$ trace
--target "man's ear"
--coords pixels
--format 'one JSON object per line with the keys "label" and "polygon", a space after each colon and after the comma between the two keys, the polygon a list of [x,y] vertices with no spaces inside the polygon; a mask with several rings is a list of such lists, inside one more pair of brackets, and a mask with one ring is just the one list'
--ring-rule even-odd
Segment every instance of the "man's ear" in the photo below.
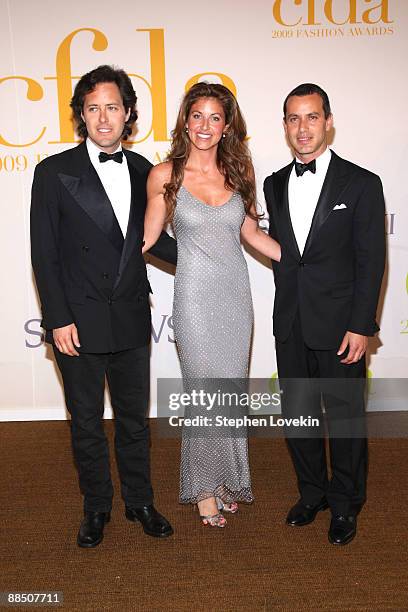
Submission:
{"label": "man's ear", "polygon": [[330,113],[326,120],[326,130],[327,132],[331,130],[333,127],[333,117],[332,113]]}
{"label": "man's ear", "polygon": [[282,121],[284,129],[285,134],[287,135],[287,126],[285,118],[285,116]]}
{"label": "man's ear", "polygon": [[129,108],[126,115],[125,122],[128,121],[129,118],[131,113],[131,108]]}

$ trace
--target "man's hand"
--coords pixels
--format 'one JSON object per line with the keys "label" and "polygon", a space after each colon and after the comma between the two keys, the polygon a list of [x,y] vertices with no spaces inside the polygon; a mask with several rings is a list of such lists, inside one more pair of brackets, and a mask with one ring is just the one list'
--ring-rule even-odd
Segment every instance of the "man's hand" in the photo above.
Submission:
{"label": "man's hand", "polygon": [[341,363],[350,364],[358,362],[365,353],[368,345],[368,341],[367,336],[347,331],[339,348],[337,355],[341,355],[349,347],[348,356],[341,360]]}
{"label": "man's hand", "polygon": [[77,328],[74,323],[63,327],[57,328],[53,330],[53,336],[55,344],[57,348],[61,353],[66,354],[72,356],[79,356],[79,354],[74,347],[80,347],[80,345]]}

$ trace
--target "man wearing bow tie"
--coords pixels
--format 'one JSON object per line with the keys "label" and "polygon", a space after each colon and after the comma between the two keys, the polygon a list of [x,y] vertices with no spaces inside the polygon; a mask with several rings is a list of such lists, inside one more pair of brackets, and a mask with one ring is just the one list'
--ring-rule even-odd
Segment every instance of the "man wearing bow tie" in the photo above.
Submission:
{"label": "man wearing bow tie", "polygon": [[[149,433],[146,419],[149,393],[149,344],[151,332],[149,297],[150,287],[142,254],[143,226],[146,201],[145,183],[151,164],[142,156],[122,148],[121,141],[127,139],[137,118],[135,93],[130,80],[124,71],[107,66],[100,66],[82,77],[77,84],[71,103],[79,135],[85,140],[79,146],[45,159],[36,168],[32,191],[31,222],[32,261],[42,308],[42,325],[46,331],[46,341],[52,344],[57,364],[62,374],[67,408],[71,416],[72,445],[84,501],[84,516],[77,538],[78,545],[87,548],[95,547],[102,541],[105,524],[110,520],[113,492],[109,463],[109,452],[103,426],[105,377],[108,383],[115,420],[115,450],[126,516],[129,520],[141,522],[144,532],[151,536],[164,537],[172,534],[171,525],[154,507],[149,464]],[[171,263],[176,263],[176,242],[163,232],[151,253]]]}
{"label": "man wearing bow tie", "polygon": [[300,499],[290,510],[286,520],[288,525],[301,527],[312,522],[318,512],[330,507],[332,516],[328,536],[332,544],[348,544],[356,534],[356,518],[366,498],[367,448],[364,424],[364,388],[366,339],[379,330],[375,319],[385,257],[384,202],[381,182],[378,176],[338,156],[328,148],[327,141],[333,122],[328,96],[319,86],[308,83],[299,86],[289,93],[284,103],[284,131],[295,156],[293,162],[267,178],[263,186],[270,219],[270,235],[281,244],[282,261],[273,263],[276,291],[274,309],[274,329],[279,377],[283,391],[282,410],[288,416],[311,416],[320,418],[322,399],[328,421],[331,471],[329,481],[323,432],[309,429],[301,433],[287,430],[287,439],[297,477]]}

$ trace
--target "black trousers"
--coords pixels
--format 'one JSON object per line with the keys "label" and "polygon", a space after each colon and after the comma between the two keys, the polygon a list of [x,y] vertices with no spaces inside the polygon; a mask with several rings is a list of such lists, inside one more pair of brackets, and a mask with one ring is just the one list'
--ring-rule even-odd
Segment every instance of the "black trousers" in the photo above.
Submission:
{"label": "black trousers", "polygon": [[109,511],[112,506],[113,489],[110,471],[109,448],[103,424],[105,376],[108,384],[115,421],[115,452],[121,484],[122,497],[127,505],[135,508],[152,503],[153,495],[150,478],[149,443],[149,432],[147,418],[149,391],[149,347],[144,347],[106,354],[96,354],[82,353],[77,358],[62,354],[54,346],[54,353],[63,379],[66,404],[71,417],[71,427],[73,451],[79,475],[80,488],[84,498],[84,510],[89,511]]}
{"label": "black trousers", "polygon": [[321,422],[323,400],[328,425],[331,477],[329,482],[326,459],[325,436],[322,428],[307,428],[300,433],[292,428],[287,430],[287,441],[295,469],[302,501],[307,504],[317,505],[323,497],[327,498],[333,515],[356,515],[360,510],[366,498],[367,460],[367,441],[365,429],[365,379],[366,373],[364,356],[357,364],[346,365],[339,362],[345,355],[337,356],[337,350],[313,350],[305,344],[303,336],[298,314],[289,337],[285,342],[276,342],[278,373],[282,390],[282,412],[284,417],[290,418],[302,416],[316,417]]}

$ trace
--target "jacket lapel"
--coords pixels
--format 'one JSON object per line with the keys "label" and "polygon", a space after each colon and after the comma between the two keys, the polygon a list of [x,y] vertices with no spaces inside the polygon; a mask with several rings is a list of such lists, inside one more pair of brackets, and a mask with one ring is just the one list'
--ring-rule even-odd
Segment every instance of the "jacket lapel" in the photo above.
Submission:
{"label": "jacket lapel", "polygon": [[128,225],[119,267],[119,274],[115,285],[115,289],[120,280],[121,275],[127,264],[135,248],[141,248],[144,216],[146,199],[145,182],[141,175],[133,164],[131,158],[126,150],[123,149],[125,155],[128,162],[128,166],[131,184],[131,201]]}
{"label": "jacket lapel", "polygon": [[274,175],[274,195],[281,222],[280,223],[281,230],[285,235],[287,242],[298,257],[300,258],[300,254],[299,250],[293,229],[289,209],[288,187],[289,179],[294,164],[294,160],[293,162],[278,173]]}
{"label": "jacket lapel", "polygon": [[73,152],[76,167],[73,168],[74,176],[61,173],[58,174],[59,178],[63,184],[77,203],[107,237],[116,249],[121,253],[123,248],[124,238],[109,199],[97,174],[89,158],[85,143],[81,143]]}
{"label": "jacket lapel", "polygon": [[352,175],[340,157],[338,157],[332,150],[330,162],[314,214],[304,250],[305,255],[320,229],[330,214],[337,201],[341,196],[345,188],[350,182]]}

